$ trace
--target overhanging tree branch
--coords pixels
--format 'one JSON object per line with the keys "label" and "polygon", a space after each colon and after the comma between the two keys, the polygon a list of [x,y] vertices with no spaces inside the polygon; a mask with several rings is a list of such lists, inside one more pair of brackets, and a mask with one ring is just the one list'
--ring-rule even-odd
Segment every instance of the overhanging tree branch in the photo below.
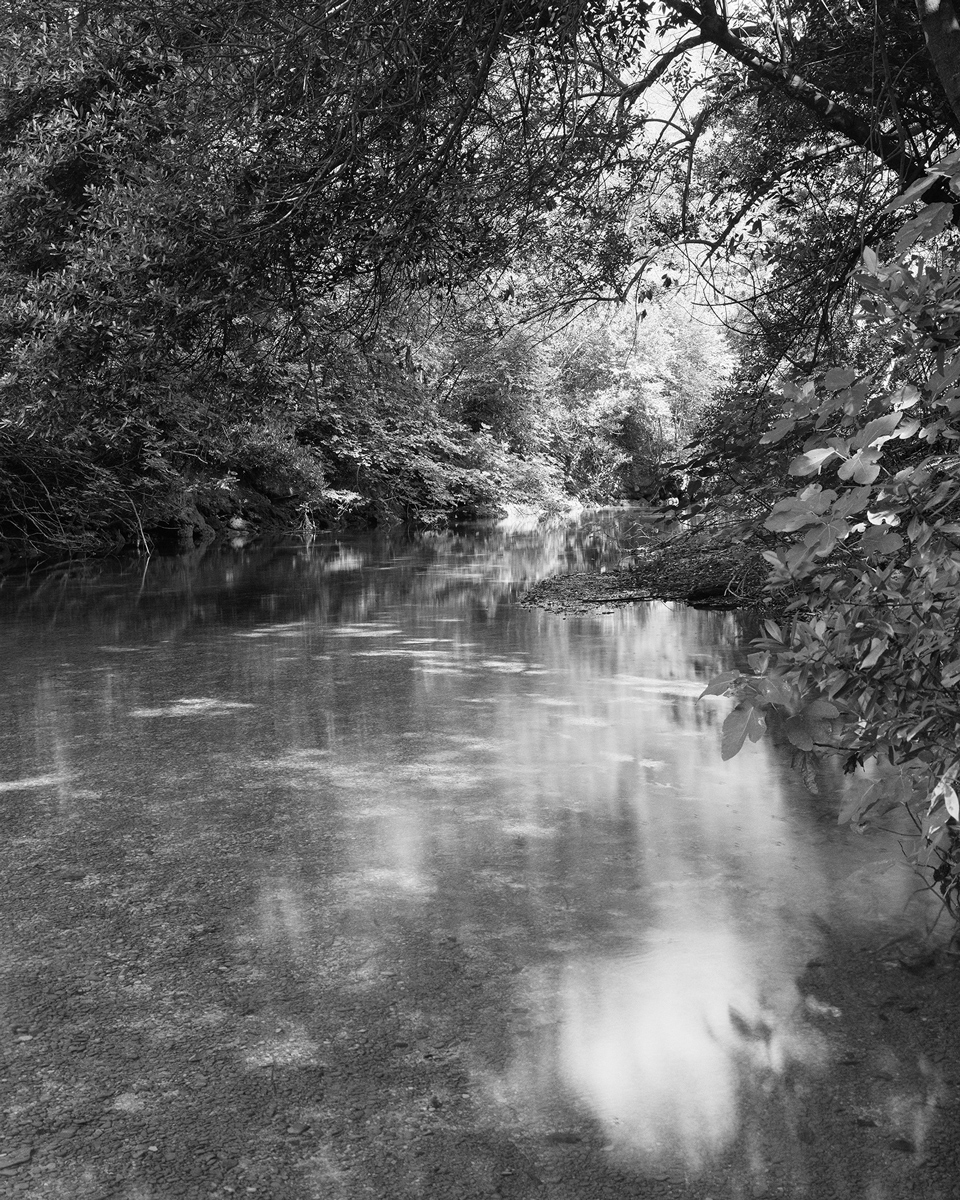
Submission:
{"label": "overhanging tree branch", "polygon": [[618,100],[618,112],[638,98],[661,78],[673,61],[695,47],[705,44],[708,39],[705,35],[695,35],[682,40],[670,50],[661,55],[653,67],[639,80],[623,87]]}
{"label": "overhanging tree branch", "polygon": [[[783,94],[813,113],[823,125],[872,153],[886,166],[897,174],[905,186],[926,175],[926,165],[917,159],[899,138],[869,123],[853,110],[838,102],[790,69],[788,65],[770,58],[749,46],[733,33],[711,0],[703,0],[702,7],[698,8],[681,0],[663,0],[664,6],[701,31],[703,37],[779,90]],[[937,0],[918,0],[920,4]],[[939,0],[948,5],[952,0]]]}
{"label": "overhanging tree branch", "polygon": [[960,120],[960,12],[954,0],[917,0],[917,8],[927,47],[948,100],[954,112]]}

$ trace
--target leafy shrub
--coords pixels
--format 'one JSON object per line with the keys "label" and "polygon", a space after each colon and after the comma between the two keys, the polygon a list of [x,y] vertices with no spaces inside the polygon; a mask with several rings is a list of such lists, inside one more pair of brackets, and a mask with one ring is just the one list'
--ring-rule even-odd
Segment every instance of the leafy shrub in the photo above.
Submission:
{"label": "leafy shrub", "polygon": [[[778,728],[794,749],[796,764],[812,786],[818,759],[837,755],[858,781],[840,815],[857,827],[881,824],[895,808],[906,811],[920,834],[915,861],[932,869],[933,883],[958,920],[960,916],[960,592],[960,278],[956,234],[942,234],[949,204],[929,205],[903,227],[894,246],[901,253],[918,238],[936,243],[909,258],[881,264],[873,250],[864,251],[859,319],[884,335],[899,358],[897,375],[910,381],[891,386],[890,374],[835,368],[782,389],[779,415],[763,439],[769,443],[801,435],[800,451],[788,465],[791,476],[815,480],[776,499],[764,524],[781,542],[767,553],[772,590],[793,594],[786,621],[768,621],[749,658],[753,674],[733,672],[714,681],[708,690],[734,693],[739,701],[724,723],[723,756],[735,755],[747,737],[757,741],[768,725]],[[960,181],[960,151],[940,162],[938,175]],[[871,776],[861,772],[870,762],[880,768]]]}

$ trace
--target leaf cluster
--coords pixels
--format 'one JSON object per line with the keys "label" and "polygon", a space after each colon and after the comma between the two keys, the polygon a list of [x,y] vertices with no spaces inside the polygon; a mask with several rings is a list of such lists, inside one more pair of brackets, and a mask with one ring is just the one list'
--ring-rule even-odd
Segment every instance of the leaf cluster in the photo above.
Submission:
{"label": "leaf cluster", "polygon": [[[934,858],[938,891],[954,906],[960,893],[957,835],[960,806],[954,784],[960,768],[957,734],[960,723],[960,284],[953,235],[939,233],[925,211],[907,221],[899,244],[926,239],[910,257],[883,263],[870,249],[864,252],[860,320],[881,330],[901,351],[900,373],[910,380],[891,387],[890,374],[838,368],[780,389],[777,416],[762,440],[771,444],[801,435],[801,447],[787,468],[794,478],[821,478],[775,500],[764,525],[781,543],[767,553],[771,589],[792,589],[792,620],[782,627],[768,622],[766,637],[755,642],[751,676],[737,675],[715,681],[712,691],[735,691],[740,702],[725,727],[725,747],[732,753],[776,711],[788,738],[801,754],[839,755],[851,772],[871,760],[885,764],[881,779],[859,790],[840,817],[858,824],[877,822],[895,805],[906,806],[923,837],[918,859]],[[940,169],[953,187],[960,178],[960,153],[942,161]],[[828,720],[826,726],[810,727],[811,711]],[[909,205],[915,196],[907,192],[896,205]]]}

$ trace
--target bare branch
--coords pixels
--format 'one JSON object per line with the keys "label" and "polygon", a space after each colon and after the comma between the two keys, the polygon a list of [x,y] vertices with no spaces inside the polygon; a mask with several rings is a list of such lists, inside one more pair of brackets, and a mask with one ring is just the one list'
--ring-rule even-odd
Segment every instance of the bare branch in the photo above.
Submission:
{"label": "bare branch", "polygon": [[671,50],[664,53],[642,79],[624,87],[619,96],[618,113],[627,105],[633,102],[659,80],[674,61],[689,50],[706,43],[708,39],[702,35],[694,35],[679,42]]}

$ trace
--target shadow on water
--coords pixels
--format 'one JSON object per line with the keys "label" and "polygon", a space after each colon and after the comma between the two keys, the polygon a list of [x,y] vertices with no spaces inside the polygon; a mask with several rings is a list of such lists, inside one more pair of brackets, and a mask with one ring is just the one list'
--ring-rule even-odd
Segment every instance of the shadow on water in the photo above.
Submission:
{"label": "shadow on water", "polygon": [[[530,532],[481,528],[399,544],[380,537],[150,564],[142,579],[129,572],[8,590],[0,625],[15,672],[4,685],[0,803],[5,804],[7,873],[30,898],[30,921],[6,923],[6,992],[24,1006],[44,987],[60,1020],[74,1020],[78,993],[108,1032],[167,1052],[146,1065],[127,1105],[128,1138],[165,1136],[186,1155],[184,1112],[203,1125],[206,1141],[239,1130],[247,1148],[229,1168],[251,1186],[286,1155],[298,1172],[286,1195],[421,1195],[524,1194],[531,1178],[574,1189],[687,1180],[723,1165],[728,1196],[742,1195],[775,1168],[792,1186],[809,1186],[819,1154],[799,1136],[801,1096],[827,1086],[831,1011],[796,983],[830,926],[895,932],[913,922],[908,875],[878,869],[878,847],[835,829],[827,801],[806,797],[770,746],[749,747],[729,764],[718,756],[724,699],[695,701],[707,678],[733,661],[742,635],[736,616],[649,604],[565,620],[512,603],[525,586],[561,565],[583,567],[577,525]],[[202,1030],[221,1080],[216,1116],[199,1111],[168,1063],[185,1030]],[[56,932],[63,897],[35,885],[52,863],[74,865],[75,954]],[[92,1067],[54,1080],[73,1089],[75,1106],[102,1104],[104,1078]],[[265,1118],[268,1097],[311,1137],[295,1154]],[[895,1194],[869,1172],[848,1182],[879,1200]],[[37,983],[44,952],[58,955],[58,983]],[[166,1197],[161,1172],[143,1195]],[[117,956],[91,964],[91,946]]]}

